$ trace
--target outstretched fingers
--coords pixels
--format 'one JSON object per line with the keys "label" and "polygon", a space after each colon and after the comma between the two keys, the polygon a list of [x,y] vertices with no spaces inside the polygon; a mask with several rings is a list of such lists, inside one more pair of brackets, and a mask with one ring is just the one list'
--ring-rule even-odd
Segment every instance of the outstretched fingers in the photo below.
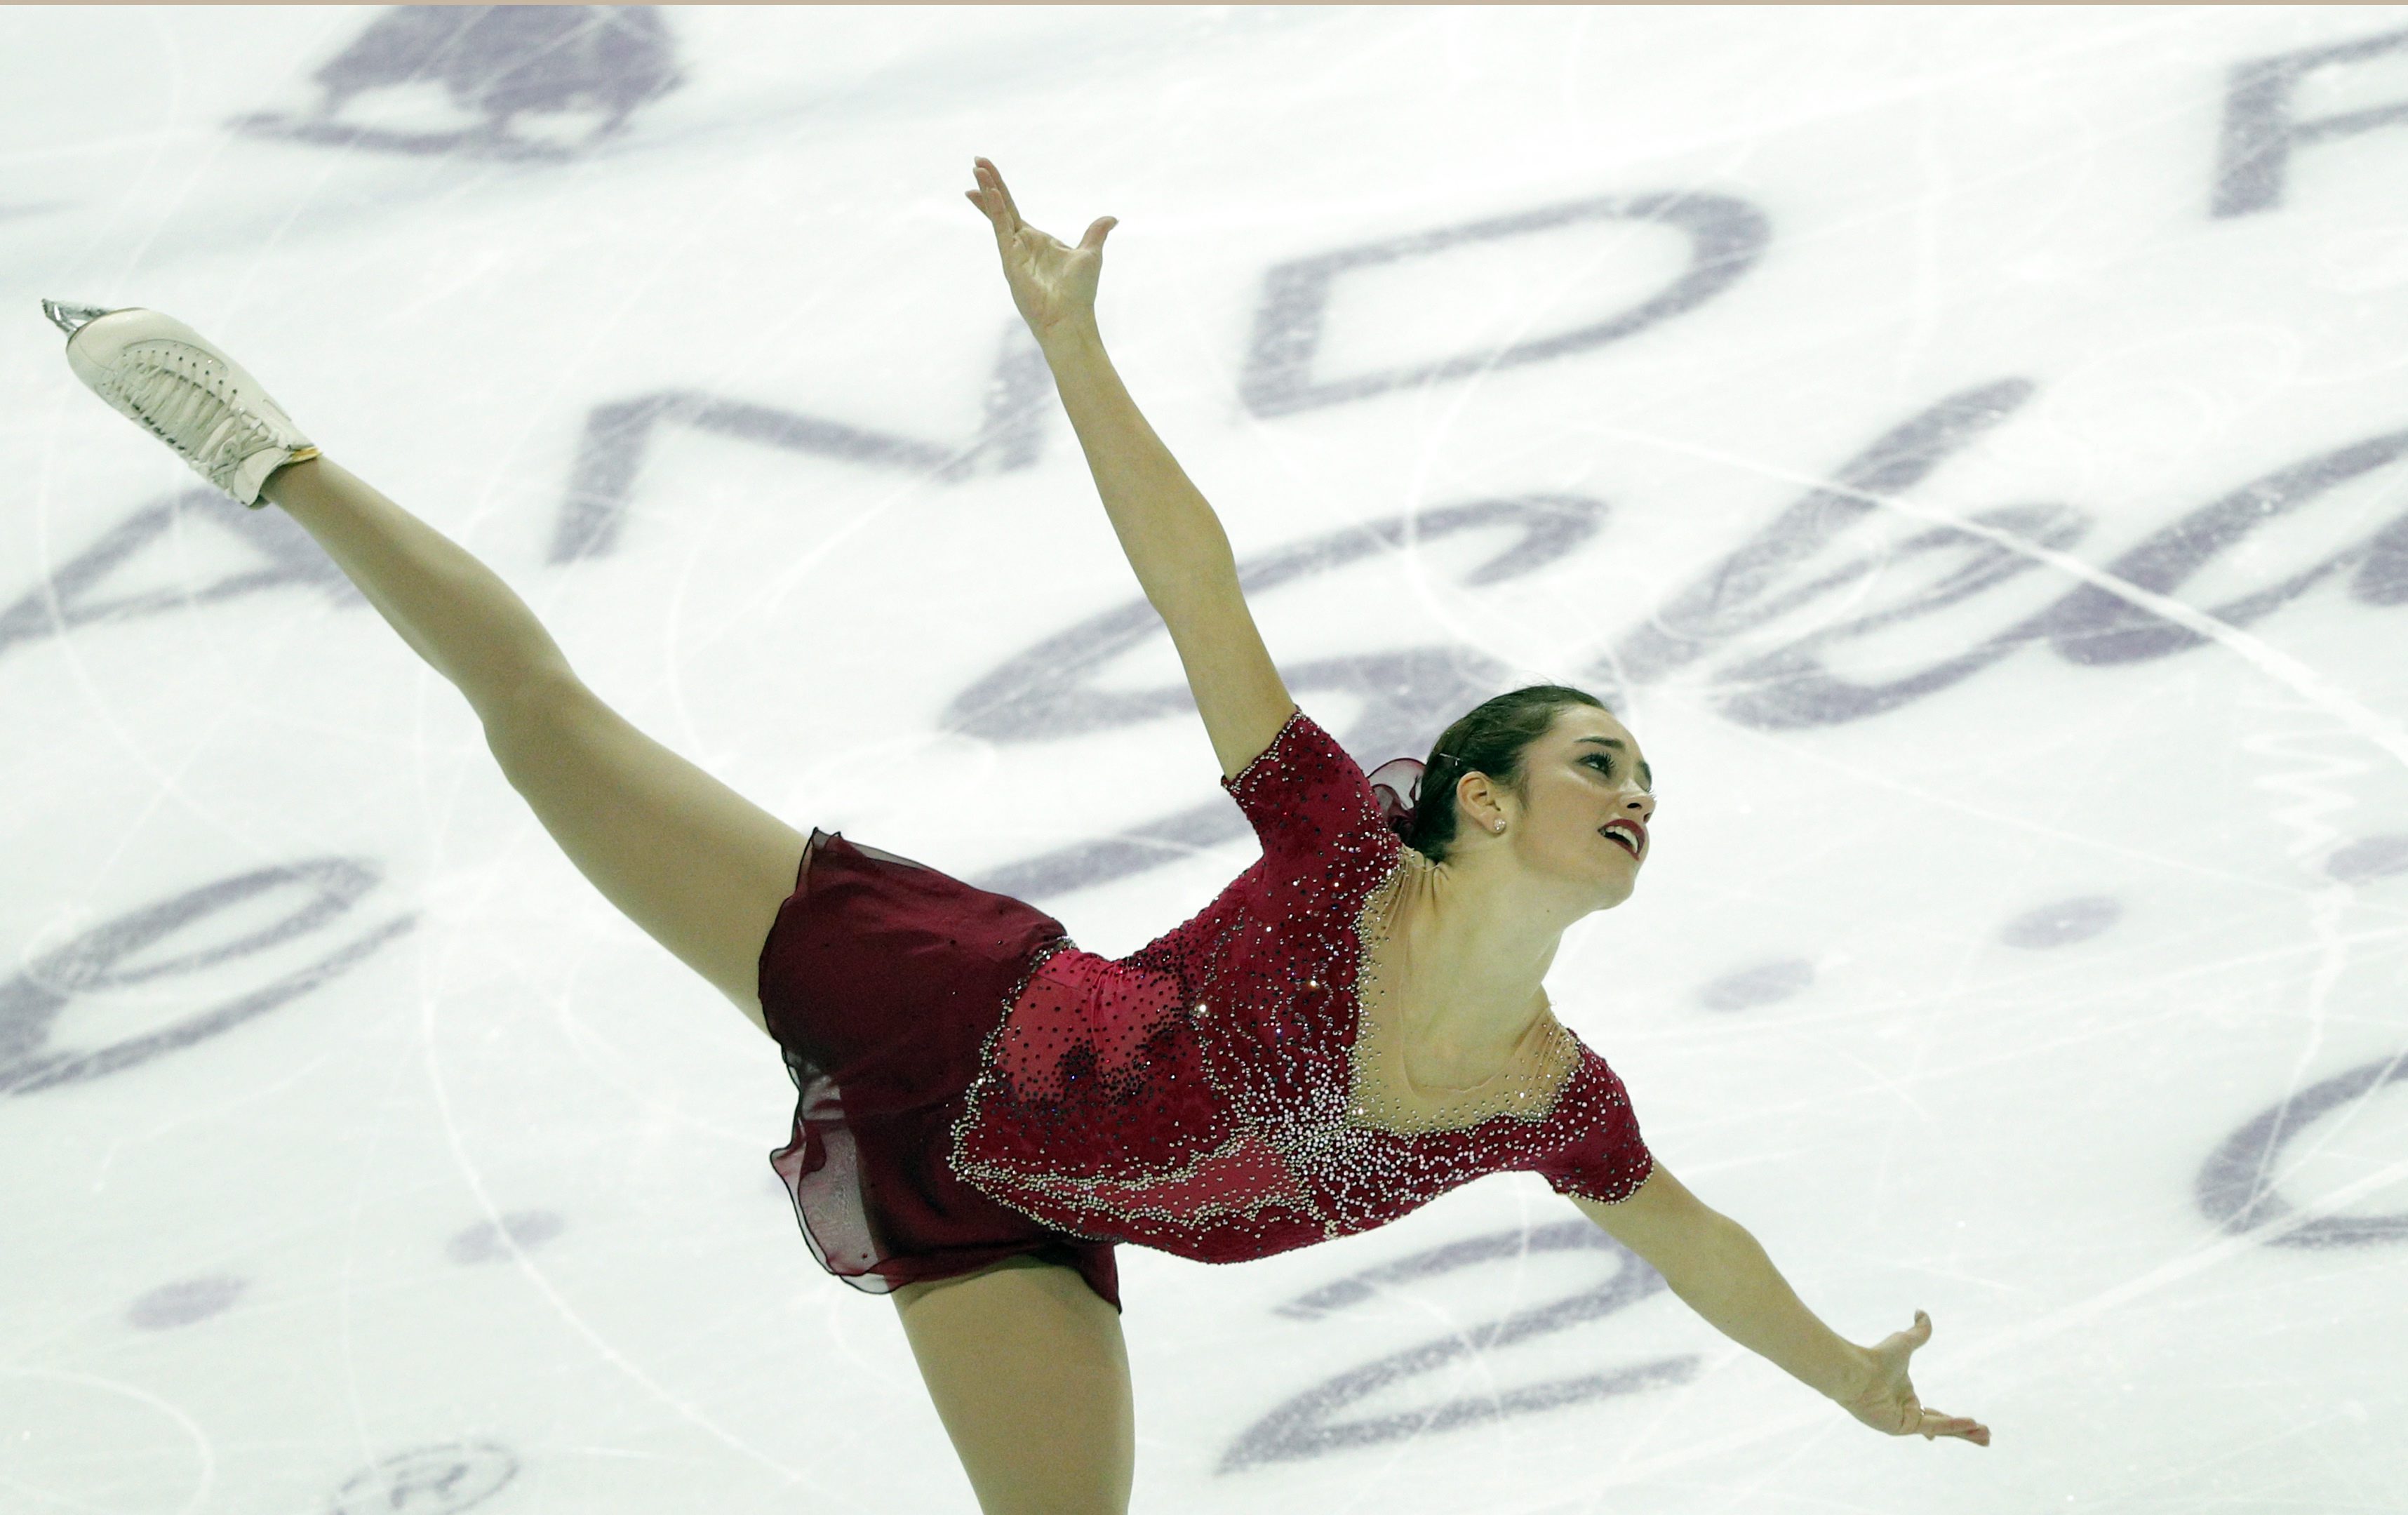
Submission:
{"label": "outstretched fingers", "polygon": [[1931,1338],[1933,1325],[1928,1314],[1918,1309],[1910,1326],[1888,1336],[1870,1351],[1871,1376],[1864,1391],[1844,1403],[1852,1414],[1872,1428],[1892,1436],[1923,1436],[1927,1440],[1945,1436],[1962,1438],[1985,1447],[1991,1443],[1989,1428],[1970,1417],[1951,1416],[1922,1405],[1908,1374],[1909,1358]]}
{"label": "outstretched fingers", "polygon": [[1952,1417],[1927,1408],[1922,1410],[1922,1421],[1918,1430],[1928,1439],[1948,1436],[1960,1437],[1986,1447],[1990,1442],[1990,1429],[1969,1417]]}
{"label": "outstretched fingers", "polygon": [[999,235],[1009,235],[1017,232],[1024,224],[1011,195],[994,164],[984,158],[975,158],[974,169],[987,202],[982,206],[996,221]]}
{"label": "outstretched fingers", "polygon": [[[1930,1439],[1945,1436],[1960,1437],[1985,1447],[1990,1443],[1990,1429],[1969,1417],[1956,1417],[1918,1405],[1920,1422],[1913,1430]],[[1918,1309],[1912,1326],[1900,1335],[1907,1338],[1906,1351],[1909,1355],[1929,1341],[1933,1325],[1928,1314]]]}

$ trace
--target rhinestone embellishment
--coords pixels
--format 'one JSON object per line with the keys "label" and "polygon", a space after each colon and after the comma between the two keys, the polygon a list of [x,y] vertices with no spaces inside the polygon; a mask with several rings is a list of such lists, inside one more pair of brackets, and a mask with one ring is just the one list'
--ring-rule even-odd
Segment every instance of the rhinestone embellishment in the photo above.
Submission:
{"label": "rhinestone embellishment", "polygon": [[953,1135],[950,1157],[960,1176],[1001,1203],[1068,1234],[1139,1244],[1212,1263],[1261,1257],[1383,1224],[1487,1172],[1539,1171],[1560,1192],[1609,1202],[1627,1197],[1653,1166],[1618,1079],[1549,1013],[1508,1072],[1472,1091],[1413,1101],[1394,1091],[1403,1064],[1391,1054],[1389,926],[1439,865],[1401,845],[1378,809],[1361,768],[1299,711],[1265,750],[1225,784],[1256,830],[1264,855],[1194,918],[1125,959],[1065,950],[1046,958],[989,1038]]}

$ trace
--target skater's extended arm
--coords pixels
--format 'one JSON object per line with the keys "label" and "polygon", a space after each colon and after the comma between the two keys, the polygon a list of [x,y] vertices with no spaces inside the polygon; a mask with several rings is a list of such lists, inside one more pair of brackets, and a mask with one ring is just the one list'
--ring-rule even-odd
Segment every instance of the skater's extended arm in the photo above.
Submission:
{"label": "skater's extended arm", "polygon": [[1923,1408],[1906,1374],[1907,1357],[1929,1337],[1929,1319],[1918,1311],[1915,1325],[1870,1349],[1853,1345],[1835,1334],[1805,1306],[1745,1227],[1702,1203],[1660,1165],[1630,1197],[1613,1205],[1575,1197],[1572,1201],[1585,1215],[1661,1274],[1673,1293],[1716,1328],[1835,1401],[1868,1424],[1893,1435],[1956,1436],[1988,1445],[1988,1428],[1970,1420]]}
{"label": "skater's extended arm", "polygon": [[1109,519],[1144,592],[1168,626],[1224,773],[1234,775],[1271,742],[1295,707],[1264,646],[1242,595],[1230,544],[1214,512],[1136,407],[1104,350],[1093,306],[1102,244],[1113,222],[1110,217],[1095,222],[1076,249],[1023,223],[993,165],[979,160],[980,190],[968,196],[993,222],[1013,298],[1050,364],[1061,400],[1079,436]]}

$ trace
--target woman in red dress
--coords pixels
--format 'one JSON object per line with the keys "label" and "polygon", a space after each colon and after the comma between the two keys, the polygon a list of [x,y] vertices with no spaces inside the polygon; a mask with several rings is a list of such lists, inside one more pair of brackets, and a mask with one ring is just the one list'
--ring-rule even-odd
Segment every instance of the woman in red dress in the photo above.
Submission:
{"label": "woman in red dress", "polygon": [[1651,1265],[1703,1317],[1884,1433],[1989,1441],[1985,1426],[1921,1407],[1906,1372],[1928,1317],[1869,1348],[1844,1342],[1804,1308],[1746,1230],[1694,1197],[1647,1150],[1621,1080],[1552,1014],[1541,982],[1569,924],[1627,898],[1647,855],[1653,778],[1635,736],[1592,696],[1555,685],[1500,694],[1448,728],[1428,759],[1367,775],[1291,700],[1250,616],[1221,523],[1135,407],[1104,351],[1093,310],[1109,217],[1072,248],[1024,223],[993,164],[980,158],[970,201],[990,219],[1013,301],[1044,351],[1122,547],[1175,644],[1230,794],[1254,826],[1264,854],[1196,918],[1119,961],[1080,950],[1042,911],[834,834],[799,834],[638,732],[593,695],[526,607],[489,568],[316,450],[244,369],[189,328],[153,311],[46,305],[78,376],[246,506],[278,505],[307,529],[402,636],[469,699],[503,771],[588,880],[777,1041],[800,1096],[787,1143],[771,1156],[821,1265],[862,1291],[891,1293],[936,1407],[985,1511],[1123,1511],[1134,1475],[1134,1418],[1112,1249],[1123,1241],[1215,1263],[1255,1258],[1381,1225],[1486,1172],[1531,1170]]}

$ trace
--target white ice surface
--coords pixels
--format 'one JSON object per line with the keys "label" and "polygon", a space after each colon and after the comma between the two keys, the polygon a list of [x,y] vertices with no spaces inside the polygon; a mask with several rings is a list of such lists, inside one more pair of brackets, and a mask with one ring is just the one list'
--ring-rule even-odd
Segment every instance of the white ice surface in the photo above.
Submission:
{"label": "white ice surface", "polygon": [[[1487,675],[1610,686],[1659,778],[1655,849],[1634,897],[1572,934],[1550,983],[1564,1019],[1615,1065],[1665,1165],[1756,1233],[1813,1308],[1857,1341],[1934,1316],[1914,1376],[1930,1403],[1991,1423],[1993,1448],[1875,1436],[1660,1293],[1309,1411],[1293,1402],[1374,1363],[1598,1288],[1617,1254],[1557,1247],[1385,1281],[1321,1316],[1283,1305],[1387,1264],[1579,1220],[1534,1177],[1491,1177],[1373,1233],[1233,1268],[1122,1249],[1144,1511],[2352,1512],[2408,1507],[2408,9],[678,9],[634,52],[508,27],[454,44],[496,62],[413,81],[369,9],[0,10],[0,1509],[17,1515],[969,1509],[891,1308],[816,1271],[768,1166],[793,1093],[760,1035],[584,883],[498,774],[469,712],[276,512],[241,513],[73,381],[37,298],[163,308],[227,346],[334,456],[492,563],[631,720],[767,808],[979,878],[1219,798],[1192,714],[1048,736],[954,700],[1007,660],[1135,594],[1041,368],[1027,420],[981,422],[1030,369],[985,225],[962,197],[974,153],[999,163],[1031,222],[1068,239],[1112,214],[1100,321],[1131,389],[1250,560],[1367,522],[1531,498],[1601,524],[1527,573],[1464,584],[1513,529],[1423,535],[1257,597],[1282,662],[1454,647]],[[1911,417],[1989,385],[1991,408],[1919,477],[1824,497],[1850,518],[1742,609],[1856,564],[1856,575],[1648,670],[1627,655],[1715,566]],[[2193,644],[2085,662],[2041,639],[1893,707],[1833,720],[1800,679],[1902,679],[2064,602]],[[1185,916],[1251,856],[1234,835],[1149,871],[1035,895],[1092,949],[1125,951]],[[1682,234],[1627,203],[1667,193],[1754,208],[1762,246],[1719,293],[1621,337],[1505,357],[1646,301],[1691,264]],[[1285,407],[1254,386],[1299,262],[1377,245],[1401,253],[1331,274],[1302,383],[1423,371],[1376,393]],[[624,454],[608,542],[561,554],[597,410],[689,395]],[[2220,500],[2244,526],[2174,583],[2123,556]],[[2218,215],[2236,150],[2291,121],[2299,136],[2263,203]],[[608,131],[574,91],[666,55],[682,74]],[[1671,1360],[1672,1382],[1532,1409],[1532,1387]],[[1454,1403],[1459,1424],[1313,1451],[1312,1430]],[[1158,636],[1111,660],[1089,688],[1169,688],[1177,667]],[[1982,546],[2007,578],[1879,627]],[[1301,695],[1341,736],[1382,697],[1339,679]],[[2050,505],[2083,530],[2036,545],[1982,513]],[[1412,240],[1610,196],[1624,214]],[[505,64],[538,80],[535,105],[486,140]],[[311,75],[345,58],[375,77],[331,110]],[[2339,553],[2346,561],[2272,608],[2245,599]],[[2237,71],[2364,37],[2319,69]],[[848,457],[828,426],[911,444]],[[1298,1454],[1226,1465],[1282,1428]]]}

